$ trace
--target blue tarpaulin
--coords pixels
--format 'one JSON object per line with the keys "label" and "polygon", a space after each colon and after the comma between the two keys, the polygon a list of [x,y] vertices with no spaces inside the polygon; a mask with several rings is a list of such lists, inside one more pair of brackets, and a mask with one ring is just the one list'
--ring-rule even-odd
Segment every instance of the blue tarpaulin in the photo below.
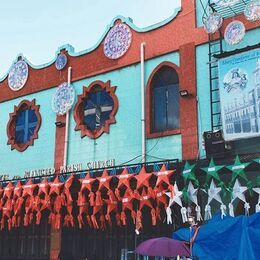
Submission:
{"label": "blue tarpaulin", "polygon": [[[209,259],[212,260],[223,260],[227,259],[244,260],[250,259],[251,260],[260,260],[260,213],[255,214],[250,216],[240,216],[234,217],[226,216],[222,220],[218,214],[206,224],[202,225],[201,226],[195,239],[193,246],[193,255],[198,256],[199,260]],[[190,229],[181,229],[173,233],[173,238],[188,241],[190,240]]]}

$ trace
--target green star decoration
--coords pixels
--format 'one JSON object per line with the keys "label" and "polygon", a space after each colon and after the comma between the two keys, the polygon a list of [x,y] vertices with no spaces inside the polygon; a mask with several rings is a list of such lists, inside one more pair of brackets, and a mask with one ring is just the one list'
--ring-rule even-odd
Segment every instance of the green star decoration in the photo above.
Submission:
{"label": "green star decoration", "polygon": [[213,179],[217,180],[218,182],[222,182],[220,178],[218,173],[221,169],[225,167],[224,165],[215,165],[213,158],[212,158],[208,167],[206,168],[202,168],[203,171],[206,172],[207,176],[206,177],[206,181],[205,185],[207,186],[210,180]]}
{"label": "green star decoration", "polygon": [[255,162],[259,164],[260,164],[260,158],[257,158],[253,160]]}
{"label": "green star decoration", "polygon": [[198,180],[195,174],[195,166],[197,165],[193,164],[195,165],[190,165],[188,161],[186,161],[184,168],[182,172],[182,175],[184,179],[185,183],[185,186],[188,182],[189,181],[194,181],[195,185],[198,186],[199,184]]}
{"label": "green star decoration", "polygon": [[234,183],[238,176],[244,179],[244,180],[248,182],[248,179],[246,175],[245,168],[251,163],[241,163],[238,155],[237,154],[234,165],[231,165],[227,167],[228,169],[232,171],[232,179],[230,185],[232,185]]}

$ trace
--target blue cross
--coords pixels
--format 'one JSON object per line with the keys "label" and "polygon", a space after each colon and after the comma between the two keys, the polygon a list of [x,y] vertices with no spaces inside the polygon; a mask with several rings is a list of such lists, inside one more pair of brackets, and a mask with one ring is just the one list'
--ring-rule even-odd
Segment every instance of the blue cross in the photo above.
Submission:
{"label": "blue cross", "polygon": [[[16,136],[15,138],[17,142],[17,132],[22,131],[23,131],[23,140],[20,140],[20,143],[24,143],[28,142],[33,134],[28,131],[31,129],[35,130],[34,129],[37,125],[37,118],[35,122],[34,119],[35,118],[29,118],[29,111],[33,111],[32,112],[35,116],[35,112],[33,110],[29,110],[25,110],[17,117],[16,122],[16,126],[15,128],[16,132]],[[23,120],[22,124],[17,125],[17,120],[22,118]]]}

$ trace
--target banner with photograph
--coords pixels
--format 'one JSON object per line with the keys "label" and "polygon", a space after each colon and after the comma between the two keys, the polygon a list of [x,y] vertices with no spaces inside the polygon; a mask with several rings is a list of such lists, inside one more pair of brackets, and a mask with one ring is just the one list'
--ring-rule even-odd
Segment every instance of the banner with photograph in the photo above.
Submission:
{"label": "banner with photograph", "polygon": [[224,139],[227,141],[244,138],[260,136],[260,48],[230,56],[219,60],[218,64],[219,66],[219,82],[220,100]]}

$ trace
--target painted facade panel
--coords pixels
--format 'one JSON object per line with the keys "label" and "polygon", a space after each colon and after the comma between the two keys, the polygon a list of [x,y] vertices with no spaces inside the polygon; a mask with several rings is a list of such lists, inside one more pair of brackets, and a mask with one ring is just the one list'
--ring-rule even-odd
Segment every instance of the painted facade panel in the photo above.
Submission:
{"label": "painted facade panel", "polygon": [[[82,94],[82,87],[87,86],[97,79],[105,82],[110,79],[111,85],[117,87],[115,94],[118,98],[119,106],[116,116],[116,124],[111,124],[109,134],[105,133],[100,137],[94,140],[87,137],[81,138],[79,132],[74,130],[75,126],[75,122],[71,113],[70,118],[69,145],[68,160],[68,164],[83,163],[83,168],[88,162],[97,161],[105,161],[111,159],[115,159],[115,165],[123,164],[127,162],[136,163],[140,162],[141,158],[141,112],[140,75],[140,64],[136,64],[119,70],[89,78],[81,81],[73,82],[73,85],[76,91],[76,95]],[[152,149],[153,153],[151,155],[155,157],[172,158],[181,158],[181,150],[180,135],[176,135],[161,139],[156,146]],[[151,73],[156,66],[162,62],[167,61],[171,62],[179,66],[179,57],[178,53],[171,53],[145,62],[145,78],[146,82]],[[147,151],[153,147],[155,142],[154,140],[147,140]],[[149,161],[156,160],[150,156]],[[166,149],[171,143],[171,149]],[[162,154],[160,147],[164,147]]]}
{"label": "painted facade panel", "polygon": [[[11,177],[18,175],[23,176],[26,171],[53,167],[54,161],[55,137],[55,124],[56,115],[52,112],[51,103],[52,95],[55,89],[52,89],[47,91],[37,93],[5,102],[0,104],[0,137],[1,135],[0,144],[0,170],[1,174],[7,174]],[[38,139],[35,140],[33,146],[29,146],[23,153],[16,150],[11,150],[10,145],[7,145],[7,137],[6,128],[9,118],[9,113],[14,112],[14,106],[19,104],[24,99],[30,100],[35,99],[37,105],[41,105],[39,111],[42,118],[42,122],[38,134]]]}
{"label": "painted facade panel", "polygon": [[[205,157],[205,151],[203,145],[203,137],[202,139],[203,132],[211,130],[210,101],[210,91],[209,72],[208,57],[209,47],[207,43],[196,48],[196,56],[197,78],[198,104],[198,114],[199,136],[199,149],[201,158]],[[256,36],[260,33],[260,29],[258,27],[257,29],[251,30],[247,32],[244,39],[239,44],[232,46],[228,45],[223,41],[223,51],[231,51],[243,48],[248,46],[257,44],[259,40]],[[243,140],[236,144],[236,149],[245,152],[245,147],[253,147],[248,143],[252,143],[252,140]],[[215,70],[213,76],[218,76],[218,70]],[[254,151],[256,148],[254,146]]]}

